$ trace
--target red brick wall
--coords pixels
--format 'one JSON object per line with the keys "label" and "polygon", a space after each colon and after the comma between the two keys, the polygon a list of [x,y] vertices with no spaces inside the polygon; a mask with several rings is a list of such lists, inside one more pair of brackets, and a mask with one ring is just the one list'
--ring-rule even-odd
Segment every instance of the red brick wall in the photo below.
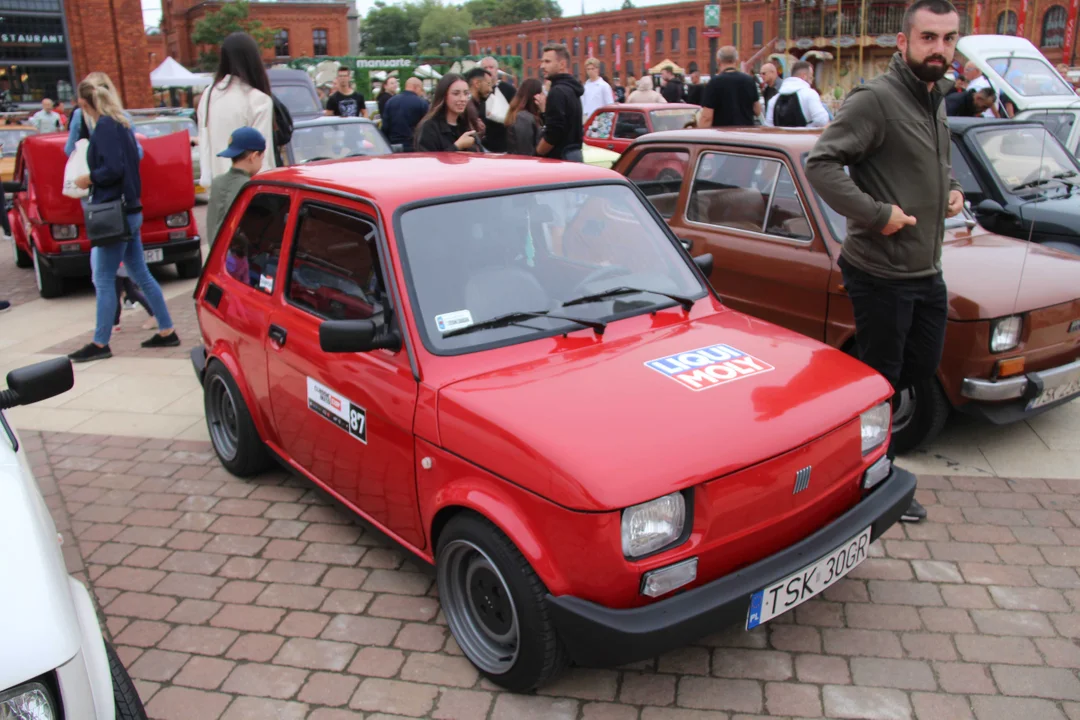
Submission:
{"label": "red brick wall", "polygon": [[[1029,0],[1026,16],[1024,37],[1040,49],[1050,62],[1055,64],[1062,61],[1062,48],[1041,47],[1044,16],[1055,5],[1060,5],[1067,13],[1069,5],[1068,0]],[[996,0],[984,4],[981,32],[987,34],[993,34],[997,32],[997,25],[999,17],[1006,9],[1006,0]],[[1019,0],[1012,0],[1008,5],[1008,9],[1014,13],[1019,14],[1020,4]]]}
{"label": "red brick wall", "polygon": [[91,71],[100,71],[108,73],[119,91],[126,107],[133,108],[149,107],[151,102],[150,71],[140,0],[79,0],[65,3],[71,41],[76,84]]}
{"label": "red brick wall", "polygon": [[151,71],[161,64],[169,55],[165,35],[161,33],[150,34],[148,33],[145,39],[148,62],[148,66]]}

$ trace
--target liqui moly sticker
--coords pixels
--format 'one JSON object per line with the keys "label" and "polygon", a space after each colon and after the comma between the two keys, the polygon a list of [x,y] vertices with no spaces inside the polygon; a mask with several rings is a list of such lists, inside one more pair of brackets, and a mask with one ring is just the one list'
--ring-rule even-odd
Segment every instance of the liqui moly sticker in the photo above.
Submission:
{"label": "liqui moly sticker", "polygon": [[740,379],[774,370],[773,366],[755,357],[738,350],[728,345],[719,344],[676,354],[646,362],[646,366],[672,379],[691,390],[698,391],[725,384]]}
{"label": "liqui moly sticker", "polygon": [[328,420],[363,443],[367,444],[366,410],[352,402],[340,394],[323,385],[309,376],[307,380],[307,397],[309,409],[324,418]]}

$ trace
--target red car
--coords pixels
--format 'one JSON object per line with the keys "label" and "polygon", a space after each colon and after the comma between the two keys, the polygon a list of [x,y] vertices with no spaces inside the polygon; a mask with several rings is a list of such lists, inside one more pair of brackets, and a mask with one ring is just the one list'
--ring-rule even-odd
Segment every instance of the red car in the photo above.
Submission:
{"label": "red car", "polygon": [[[40,293],[45,299],[63,295],[65,278],[90,275],[90,242],[85,233],[83,210],[79,200],[63,195],[63,179],[67,158],[64,151],[66,134],[29,135],[20,143],[15,168],[16,187],[9,219],[14,238],[16,265],[22,268],[34,268]],[[140,166],[144,223],[141,236],[148,264],[175,264],[181,278],[197,277],[202,267],[201,241],[192,209],[195,203],[189,135],[184,132],[153,138],[139,137],[144,153]]]}
{"label": "red car", "polygon": [[622,153],[638,138],[653,132],[682,129],[695,120],[696,114],[700,109],[698,105],[678,103],[636,104],[616,104],[605,106],[595,111],[585,124],[584,140],[586,144]]}
{"label": "red car", "polygon": [[[464,654],[494,683],[521,692],[545,683],[571,660],[590,665],[624,664],[689,642],[732,623],[752,629],[824,590],[866,557],[868,546],[900,517],[915,492],[915,478],[888,461],[890,387],[883,378],[837,349],[725,307],[706,281],[712,257],[691,258],[637,188],[610,170],[555,161],[465,154],[412,154],[326,162],[262,173],[250,181],[231,208],[194,294],[204,345],[192,351],[213,446],[227,470],[251,476],[276,458],[436,568],[439,598],[449,625]],[[313,284],[325,281],[354,298],[328,312]]]}

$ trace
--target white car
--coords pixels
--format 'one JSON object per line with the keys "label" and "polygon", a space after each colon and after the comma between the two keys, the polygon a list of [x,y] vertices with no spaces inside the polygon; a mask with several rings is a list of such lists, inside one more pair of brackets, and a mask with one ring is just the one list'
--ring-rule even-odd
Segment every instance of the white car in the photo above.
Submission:
{"label": "white car", "polygon": [[58,358],[12,371],[7,376],[8,389],[0,392],[0,577],[5,578],[6,589],[0,596],[0,716],[17,720],[145,720],[146,714],[135,687],[113,649],[104,640],[90,594],[85,587],[67,573],[56,527],[19,444],[18,437],[3,415],[3,409],[35,403],[67,391],[75,382],[69,359]]}

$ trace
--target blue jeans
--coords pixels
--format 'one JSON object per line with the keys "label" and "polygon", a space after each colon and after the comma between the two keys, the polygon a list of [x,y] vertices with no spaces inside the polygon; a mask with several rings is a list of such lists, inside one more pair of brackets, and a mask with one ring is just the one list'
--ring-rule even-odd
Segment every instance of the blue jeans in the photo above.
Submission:
{"label": "blue jeans", "polygon": [[173,324],[160,287],[146,265],[140,232],[143,221],[142,213],[128,215],[128,223],[133,235],[132,240],[114,245],[92,248],[90,259],[96,294],[96,324],[93,342],[99,345],[107,345],[110,339],[118,300],[115,285],[116,273],[122,261],[129,275],[144,293],[154,316],[158,321],[159,332],[173,329]]}

